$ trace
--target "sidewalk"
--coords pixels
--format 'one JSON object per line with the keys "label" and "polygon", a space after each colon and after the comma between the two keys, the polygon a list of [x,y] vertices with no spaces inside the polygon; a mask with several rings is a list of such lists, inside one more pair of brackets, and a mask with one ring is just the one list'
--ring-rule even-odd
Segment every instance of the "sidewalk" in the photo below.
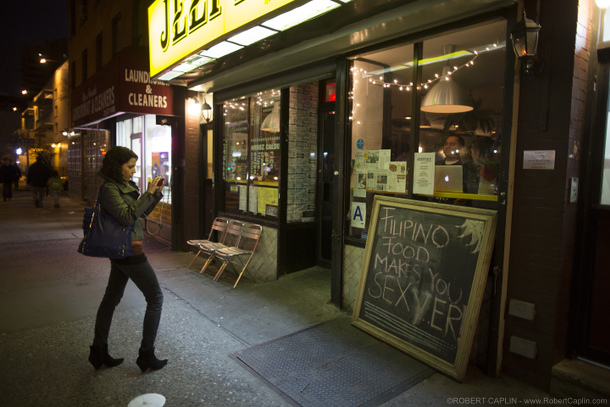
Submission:
{"label": "sidewalk", "polygon": [[[109,266],[108,260],[88,258],[75,251],[80,240],[83,206],[62,195],[60,209],[53,208],[52,199],[44,200],[45,208],[35,209],[30,190],[15,191],[12,201],[0,203],[0,311],[0,406],[127,406],[130,400],[144,393],[159,393],[167,399],[166,406],[290,406],[284,399],[231,359],[228,355],[347,314],[330,304],[330,282],[327,270],[315,268],[286,276],[275,282],[258,284],[243,278],[234,290],[232,276],[218,282],[187,267],[195,254],[170,251],[167,246],[149,237],[145,237],[144,248],[157,273],[165,295],[163,313],[156,346],[158,357],[170,359],[168,365],[160,371],[142,374],[135,364],[146,301],[130,282],[115,315],[110,337],[110,349],[113,356],[125,358],[125,363],[115,368],[95,371],[87,361],[97,307],[103,294]],[[451,404],[501,405],[524,404],[524,400],[551,398],[547,394],[508,377],[490,378],[471,365],[462,384],[438,373],[382,405],[386,407],[411,406],[441,406]]]}

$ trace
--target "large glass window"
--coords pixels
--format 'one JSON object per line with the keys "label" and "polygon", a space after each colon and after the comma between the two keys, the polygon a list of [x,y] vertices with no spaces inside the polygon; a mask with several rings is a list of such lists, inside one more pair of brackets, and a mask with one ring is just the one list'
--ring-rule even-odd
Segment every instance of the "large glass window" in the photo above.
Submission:
{"label": "large glass window", "polygon": [[280,90],[269,90],[255,95],[231,100],[224,103],[223,167],[223,179],[225,183],[225,211],[259,217],[278,218],[278,190],[280,171]]}
{"label": "large glass window", "polygon": [[139,157],[136,168],[136,172],[132,179],[137,184],[141,191],[145,191],[150,180],[158,175],[165,178],[162,203],[171,204],[171,187],[172,183],[171,174],[171,126],[156,125],[156,115],[145,115],[117,122],[116,144],[132,149]]}
{"label": "large glass window", "polygon": [[[350,128],[352,136],[351,212],[351,218],[350,237],[365,239],[372,201],[376,194],[399,196],[445,203],[475,206],[496,207],[500,156],[505,54],[506,21],[501,20],[450,33],[425,40],[357,56],[353,61]],[[409,168],[413,169],[411,174],[407,174]]]}

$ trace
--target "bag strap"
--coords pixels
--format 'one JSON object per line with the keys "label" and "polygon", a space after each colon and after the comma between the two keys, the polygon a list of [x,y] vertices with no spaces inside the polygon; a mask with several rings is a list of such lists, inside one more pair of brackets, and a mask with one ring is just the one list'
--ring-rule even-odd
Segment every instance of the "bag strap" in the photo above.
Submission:
{"label": "bag strap", "polygon": [[104,186],[107,182],[103,182],[100,186],[98,190],[98,192],[95,207],[98,207],[96,208],[101,209],[101,191]]}

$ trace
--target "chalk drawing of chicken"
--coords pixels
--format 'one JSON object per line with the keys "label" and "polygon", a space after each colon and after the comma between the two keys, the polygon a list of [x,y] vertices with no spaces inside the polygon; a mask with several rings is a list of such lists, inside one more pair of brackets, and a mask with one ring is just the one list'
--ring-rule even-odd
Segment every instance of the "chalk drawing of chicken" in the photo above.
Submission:
{"label": "chalk drawing of chicken", "polygon": [[485,227],[485,223],[480,221],[470,219],[466,219],[462,225],[455,226],[459,229],[461,229],[461,233],[456,237],[464,239],[470,237],[470,242],[466,244],[466,247],[474,246],[472,253],[478,253],[480,250],[483,242],[483,238]]}

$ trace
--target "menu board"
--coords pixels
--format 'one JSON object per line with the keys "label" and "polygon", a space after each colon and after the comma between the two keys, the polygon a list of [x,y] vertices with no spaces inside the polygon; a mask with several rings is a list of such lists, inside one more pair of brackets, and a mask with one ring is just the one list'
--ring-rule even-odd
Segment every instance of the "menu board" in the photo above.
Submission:
{"label": "menu board", "polygon": [[352,323],[359,328],[460,381],[464,376],[475,331],[493,247],[496,219],[496,211],[465,207],[458,207],[391,197],[375,196],[359,288]]}

